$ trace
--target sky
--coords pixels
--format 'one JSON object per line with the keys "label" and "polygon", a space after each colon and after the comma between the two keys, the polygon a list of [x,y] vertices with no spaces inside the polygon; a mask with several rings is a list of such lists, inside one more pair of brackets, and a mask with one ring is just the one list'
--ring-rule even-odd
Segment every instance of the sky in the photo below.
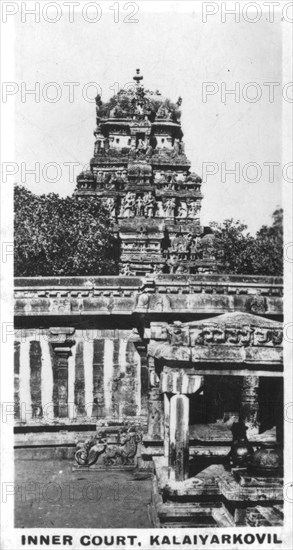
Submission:
{"label": "sky", "polygon": [[[189,2],[185,12],[185,3],[159,2],[155,8],[152,2],[137,2],[139,10],[131,17],[138,20],[132,24],[123,21],[131,9],[125,9],[125,2],[120,2],[119,16],[108,8],[114,4],[99,2],[103,12],[98,22],[90,23],[85,18],[95,16],[95,12],[76,13],[71,24],[67,7],[58,22],[50,23],[42,18],[37,24],[31,16],[24,23],[15,15],[15,81],[20,89],[13,96],[15,107],[15,157],[20,166],[14,179],[37,193],[56,192],[63,196],[70,195],[76,186],[74,180],[93,155],[95,119],[95,104],[93,100],[98,88],[102,93],[102,99],[107,101],[116,89],[131,81],[136,69],[140,67],[146,88],[159,91],[174,101],[182,97],[182,123],[186,152],[192,163],[192,169],[204,178],[201,220],[203,225],[233,217],[247,224],[253,234],[262,224],[271,224],[273,211],[282,204],[281,187],[282,137],[282,95],[280,86],[274,87],[274,100],[270,101],[268,83],[282,83],[282,38],[280,21],[270,23],[265,14],[254,24],[243,19],[238,24],[232,16],[224,23],[219,14],[208,17],[204,23],[199,2]],[[41,92],[38,103],[34,94],[25,94],[25,90],[35,88],[37,82]],[[40,181],[32,174],[26,174],[25,170],[33,169],[37,162],[40,167]],[[74,95],[69,102],[69,85],[63,83],[79,83],[74,88]],[[272,176],[268,163],[277,163]],[[237,96],[224,92],[232,89],[237,89]],[[58,101],[51,102],[57,93],[60,97]],[[76,163],[74,171],[67,163]],[[226,173],[236,168],[238,173]]]}

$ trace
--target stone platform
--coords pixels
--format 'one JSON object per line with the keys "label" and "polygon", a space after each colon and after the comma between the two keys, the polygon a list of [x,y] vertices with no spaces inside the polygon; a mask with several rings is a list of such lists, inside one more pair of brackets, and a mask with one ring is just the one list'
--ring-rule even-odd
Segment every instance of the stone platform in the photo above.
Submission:
{"label": "stone platform", "polygon": [[250,476],[238,476],[232,471],[227,471],[223,464],[215,464],[204,469],[196,475],[183,481],[170,481],[168,473],[168,459],[164,457],[154,457],[155,471],[155,478],[153,482],[153,501],[156,512],[156,526],[161,527],[173,526],[182,527],[222,527],[252,525],[282,525],[282,511],[281,504],[283,495],[282,478],[254,478]]}

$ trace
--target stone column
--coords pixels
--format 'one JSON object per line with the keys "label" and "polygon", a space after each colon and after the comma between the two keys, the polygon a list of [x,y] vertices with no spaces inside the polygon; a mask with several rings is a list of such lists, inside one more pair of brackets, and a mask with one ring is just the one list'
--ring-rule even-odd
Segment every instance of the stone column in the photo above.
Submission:
{"label": "stone column", "polygon": [[71,348],[76,342],[70,337],[75,331],[75,329],[63,328],[53,328],[55,329],[50,329],[51,345],[54,352],[53,383],[54,416],[61,418],[68,417],[68,359],[71,354]]}
{"label": "stone column", "polygon": [[170,424],[170,400],[166,393],[164,393],[164,456],[167,457],[169,456],[169,444]]}
{"label": "stone column", "polygon": [[257,376],[243,376],[241,399],[240,420],[246,425],[247,429],[247,437],[254,435],[259,433],[259,403],[258,399],[259,377]]}
{"label": "stone column", "polygon": [[171,397],[170,402],[170,429],[169,452],[169,479],[172,481],[182,481],[188,478],[189,470],[189,399],[187,395],[177,394]]}
{"label": "stone column", "polygon": [[163,416],[163,405],[162,396],[160,392],[159,385],[159,379],[155,371],[154,362],[153,358],[149,358],[149,391],[148,414],[148,439],[163,439],[164,435]]}
{"label": "stone column", "polygon": [[53,394],[55,398],[54,401],[55,416],[62,418],[64,417],[68,417],[68,359],[71,354],[71,349],[64,347],[61,348],[55,347],[54,350],[56,357],[56,361],[54,370],[53,375],[54,379]]}

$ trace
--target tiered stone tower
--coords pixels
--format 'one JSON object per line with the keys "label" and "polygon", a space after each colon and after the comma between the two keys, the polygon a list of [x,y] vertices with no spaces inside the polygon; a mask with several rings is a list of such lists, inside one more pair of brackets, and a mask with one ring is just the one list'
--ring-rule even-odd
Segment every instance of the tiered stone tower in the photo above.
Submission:
{"label": "tiered stone tower", "polygon": [[179,274],[210,273],[215,271],[211,230],[201,227],[199,216],[202,198],[201,187],[202,180],[198,175],[190,171],[191,165],[184,152],[183,134],[180,121],[182,100],[180,96],[176,104],[163,97],[159,91],[152,92],[144,89],[139,69],[136,70],[133,87],[121,91],[105,104],[98,95],[96,99],[97,127],[94,132],[95,138],[94,156],[90,163],[90,171],[82,172],[77,178],[76,196],[94,195],[101,198],[114,221],[119,245],[121,275],[145,275],[149,273],[174,273]]}

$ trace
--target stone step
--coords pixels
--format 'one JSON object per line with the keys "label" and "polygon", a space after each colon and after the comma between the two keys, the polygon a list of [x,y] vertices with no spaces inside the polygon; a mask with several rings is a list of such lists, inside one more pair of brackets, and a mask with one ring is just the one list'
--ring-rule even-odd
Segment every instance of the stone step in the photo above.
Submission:
{"label": "stone step", "polygon": [[259,505],[255,507],[247,509],[246,516],[245,524],[251,526],[255,527],[264,526],[274,526],[283,525],[283,520],[282,509],[281,507],[276,509],[276,506],[263,506]]}
{"label": "stone step", "polygon": [[224,505],[218,502],[202,504],[204,503],[179,503],[175,502],[162,504],[158,511],[158,516],[160,521],[161,527],[171,526],[173,527],[177,526],[200,527],[230,527],[235,525],[234,521],[230,513],[226,509]]}

